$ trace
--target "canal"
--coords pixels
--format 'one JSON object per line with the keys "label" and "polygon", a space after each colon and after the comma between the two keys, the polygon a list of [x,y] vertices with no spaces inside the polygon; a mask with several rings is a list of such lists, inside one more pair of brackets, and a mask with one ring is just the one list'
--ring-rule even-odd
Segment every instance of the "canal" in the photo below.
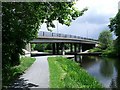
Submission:
{"label": "canal", "polygon": [[109,58],[105,58],[96,56],[86,56],[76,55],[75,57],[77,62],[79,62],[81,67],[82,67],[90,74],[95,78],[106,88],[120,88],[120,60],[116,59]]}

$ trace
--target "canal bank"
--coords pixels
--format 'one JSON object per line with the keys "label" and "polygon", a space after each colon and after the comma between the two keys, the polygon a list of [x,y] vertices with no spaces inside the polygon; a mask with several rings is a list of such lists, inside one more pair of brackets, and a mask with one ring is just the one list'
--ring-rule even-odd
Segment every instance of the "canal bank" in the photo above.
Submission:
{"label": "canal bank", "polygon": [[[40,68],[32,69],[31,68],[23,75],[22,75],[24,78],[24,81],[29,83],[26,85],[28,85],[31,87],[31,84],[33,88],[45,88],[47,87],[52,88],[50,87],[59,88],[59,87],[68,88],[66,87],[75,88],[99,88],[96,86],[99,86],[98,83],[95,82],[99,81],[104,87],[109,88],[120,88],[120,67],[119,65],[120,61],[118,60],[109,59],[93,56],[83,56],[79,55],[75,57],[77,57],[77,64],[75,61],[71,60],[72,59],[67,60],[58,55],[57,58],[61,57],[60,58],[60,59],[56,61],[55,59],[55,63],[54,62],[53,63],[54,59],[50,60],[48,64],[48,62],[47,58],[48,56],[39,57],[36,58],[38,58],[36,62],[32,65],[33,68],[33,65],[36,67],[38,66]],[[32,75],[36,73],[36,69],[40,73],[39,71],[47,72],[48,73],[51,71],[50,68],[50,63],[54,64],[56,64],[51,66],[54,70],[53,69],[53,74],[50,73],[51,76],[57,80],[61,80],[60,83],[62,83],[63,84],[59,84],[59,82],[60,81],[54,82],[51,82],[53,83],[54,83],[52,87],[50,79],[51,80],[54,80],[48,77],[50,76],[49,75],[44,73],[39,74],[40,78],[37,73],[35,76]],[[43,86],[42,84],[43,82],[47,82],[47,86]],[[41,77],[41,75],[44,75],[45,78],[48,78],[47,80]],[[73,56],[68,56],[68,55],[65,57],[69,58],[73,58]],[[46,64],[45,66],[43,63],[40,62],[44,62],[45,60]],[[19,87],[19,85],[22,85],[21,80],[18,86]],[[50,57],[54,58],[57,56],[49,56]],[[34,72],[29,73],[31,72],[29,70],[33,70]],[[55,84],[58,85],[61,85],[59,86],[55,86]],[[44,69],[47,68],[47,70],[47,71]],[[62,73],[61,75],[58,73]],[[84,68],[85,70],[81,69]],[[37,79],[35,78],[39,78],[40,79]],[[24,75],[26,74],[27,72],[27,75]],[[37,62],[38,62],[40,63],[36,63]],[[56,70],[58,69],[59,71]],[[48,75],[47,77],[45,76]],[[30,78],[25,78],[28,77]],[[92,78],[94,77],[95,79]],[[74,64],[72,63],[74,62]],[[48,67],[49,65],[49,69]],[[44,66],[45,68],[43,68]],[[46,66],[47,64],[47,67]],[[66,78],[67,77],[69,78]]]}
{"label": "canal bank", "polygon": [[80,65],[71,59],[69,59],[62,57],[49,57],[48,60],[49,64],[50,76],[50,88],[102,88],[102,85],[94,78],[90,75],[83,69],[79,66]]}

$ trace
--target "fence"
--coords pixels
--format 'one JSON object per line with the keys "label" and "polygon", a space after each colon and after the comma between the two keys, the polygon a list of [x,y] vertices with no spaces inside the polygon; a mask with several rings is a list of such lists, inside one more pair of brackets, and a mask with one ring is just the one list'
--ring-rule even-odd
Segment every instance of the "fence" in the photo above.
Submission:
{"label": "fence", "polygon": [[57,33],[49,32],[40,31],[38,37],[42,36],[49,37],[59,37],[70,38],[74,38],[79,39],[88,40],[97,41],[97,40],[89,38],[79,36],[66,34]]}

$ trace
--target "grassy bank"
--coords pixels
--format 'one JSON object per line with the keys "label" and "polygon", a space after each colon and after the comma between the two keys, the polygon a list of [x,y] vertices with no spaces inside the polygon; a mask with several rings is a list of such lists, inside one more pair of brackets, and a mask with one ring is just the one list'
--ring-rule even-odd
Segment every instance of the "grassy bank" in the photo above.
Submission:
{"label": "grassy bank", "polygon": [[74,61],[61,57],[49,57],[48,59],[50,71],[50,88],[102,88],[102,85],[98,82],[83,69]]}
{"label": "grassy bank", "polygon": [[27,57],[22,57],[20,60],[20,65],[12,67],[9,67],[6,71],[2,73],[3,75],[2,79],[3,77],[3,86],[5,86],[11,83],[13,82],[11,81],[14,81],[18,76],[19,78],[19,75],[23,74],[25,70],[29,68],[33,63],[35,60],[35,58]]}

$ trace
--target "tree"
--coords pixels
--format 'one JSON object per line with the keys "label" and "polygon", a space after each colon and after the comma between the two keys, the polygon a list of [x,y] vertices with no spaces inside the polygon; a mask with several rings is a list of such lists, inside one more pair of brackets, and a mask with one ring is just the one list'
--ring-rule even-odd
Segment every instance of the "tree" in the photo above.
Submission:
{"label": "tree", "polygon": [[109,26],[110,30],[114,32],[117,37],[115,43],[115,49],[118,56],[120,56],[120,10],[119,10],[115,17],[110,20],[110,25]]}
{"label": "tree", "polygon": [[3,39],[2,43],[3,51],[2,49],[3,61],[3,68],[10,66],[18,65],[19,63],[19,55],[22,54],[22,50],[29,41],[36,37],[40,26],[42,23],[46,23],[49,31],[49,27],[55,27],[55,25],[53,23],[54,20],[58,20],[60,24],[61,23],[63,24],[70,25],[70,24],[71,21],[79,16],[80,16],[88,9],[83,9],[81,12],[77,10],[77,9],[73,7],[74,3],[72,2],[3,2],[2,5],[2,27]]}
{"label": "tree", "polygon": [[110,31],[106,30],[105,30],[101,32],[99,36],[99,40],[101,49],[106,49],[112,45],[112,35]]}

